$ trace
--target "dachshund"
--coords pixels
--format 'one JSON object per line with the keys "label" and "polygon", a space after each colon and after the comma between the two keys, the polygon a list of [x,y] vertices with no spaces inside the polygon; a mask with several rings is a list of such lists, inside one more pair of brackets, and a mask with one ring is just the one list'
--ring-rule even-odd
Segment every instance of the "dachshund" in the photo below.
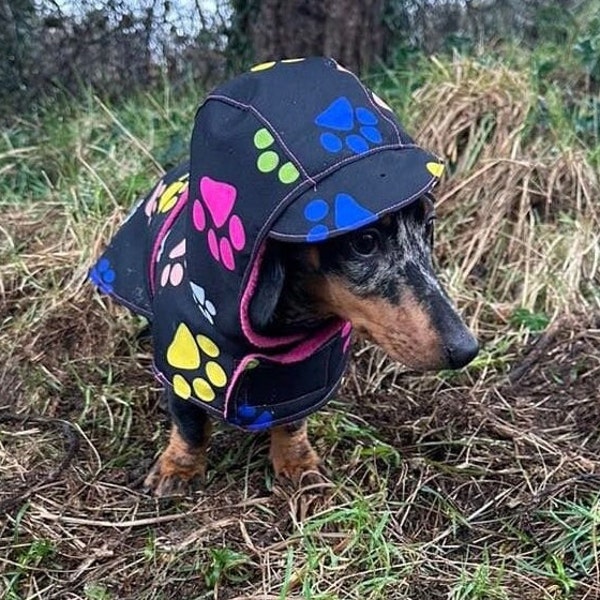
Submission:
{"label": "dachshund", "polygon": [[[386,215],[365,227],[321,242],[290,244],[268,238],[256,290],[250,306],[249,317],[255,330],[267,335],[305,332],[322,327],[327,321],[340,318],[351,322],[356,333],[380,346],[392,359],[418,371],[462,368],[474,359],[479,349],[478,342],[465,325],[434,272],[432,257],[435,213],[433,196],[427,193],[400,210]],[[165,399],[173,422],[169,443],[145,480],[145,487],[159,496],[181,493],[205,474],[211,430],[211,419],[201,407],[177,397],[172,391],[167,390]],[[306,418],[292,423],[270,428],[270,457],[276,477],[298,484],[307,474],[318,473],[321,461],[308,440]]]}

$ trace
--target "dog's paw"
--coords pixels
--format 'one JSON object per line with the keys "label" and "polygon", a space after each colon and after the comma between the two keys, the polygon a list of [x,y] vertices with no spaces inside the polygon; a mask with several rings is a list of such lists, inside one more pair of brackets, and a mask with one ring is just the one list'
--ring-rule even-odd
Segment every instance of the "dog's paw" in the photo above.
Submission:
{"label": "dog's paw", "polygon": [[271,430],[271,439],[270,456],[275,474],[279,482],[285,485],[290,483],[296,488],[311,486],[316,486],[327,481],[323,474],[320,459],[308,440],[305,420],[287,425],[276,427]]}
{"label": "dog's paw", "polygon": [[325,478],[322,471],[321,462],[316,452],[310,449],[310,454],[303,460],[288,460],[288,457],[271,456],[276,477],[280,482],[298,487],[321,483]]}
{"label": "dog's paw", "polygon": [[277,482],[273,489],[274,495],[287,505],[287,510],[295,521],[301,522],[321,511],[330,503],[331,493],[334,486],[325,473],[323,467],[318,463],[314,465],[295,465],[293,467],[289,465],[277,474]]}
{"label": "dog's paw", "polygon": [[328,478],[317,454],[310,447],[302,458],[302,460],[283,460],[272,457],[273,465],[279,487],[284,490],[289,494],[303,496],[305,500],[308,498],[314,499],[327,496],[332,486],[330,479]]}
{"label": "dog's paw", "polygon": [[205,465],[203,461],[195,460],[190,464],[188,457],[183,461],[178,457],[174,458],[164,452],[151,469],[144,481],[144,486],[145,490],[157,497],[181,496],[188,494],[204,482],[205,476]]}
{"label": "dog's paw", "polygon": [[326,497],[333,485],[331,481],[327,476],[324,469],[319,465],[309,469],[295,470],[291,475],[281,473],[277,474],[277,481],[280,487],[284,489],[289,493],[295,495],[303,495],[306,497]]}

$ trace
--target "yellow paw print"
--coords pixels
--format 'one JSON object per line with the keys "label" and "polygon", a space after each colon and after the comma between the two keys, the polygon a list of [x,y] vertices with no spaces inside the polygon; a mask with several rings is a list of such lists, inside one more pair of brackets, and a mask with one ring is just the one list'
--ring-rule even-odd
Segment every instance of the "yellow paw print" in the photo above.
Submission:
{"label": "yellow paw print", "polygon": [[435,162],[427,162],[426,167],[430,174],[437,178],[441,178],[445,168],[444,164]]}
{"label": "yellow paw print", "polygon": [[[277,64],[277,61],[267,61],[269,62],[264,62],[251,67],[250,72],[258,72],[270,69]],[[289,64],[294,63],[301,62],[305,60],[304,58],[294,58],[292,59],[285,59],[278,62]]]}
{"label": "yellow paw print", "polygon": [[213,340],[206,336],[201,334],[194,336],[185,323],[180,323],[168,348],[166,357],[168,364],[175,368],[183,370],[197,370],[204,364],[205,377],[194,377],[191,382],[182,375],[178,373],[173,376],[172,383],[175,394],[184,399],[190,399],[193,390],[196,397],[207,402],[213,401],[216,396],[214,388],[224,388],[228,380],[226,373],[215,359],[220,355],[220,350]]}
{"label": "yellow paw print", "polygon": [[167,212],[174,207],[180,197],[185,193],[187,193],[189,181],[184,180],[177,180],[169,185],[160,196],[157,203],[157,210],[162,213]]}
{"label": "yellow paw print", "polygon": [[163,181],[158,184],[145,205],[145,212],[150,220],[155,213],[165,213],[172,209],[181,197],[188,194],[189,180],[189,174],[185,174],[168,185]]}

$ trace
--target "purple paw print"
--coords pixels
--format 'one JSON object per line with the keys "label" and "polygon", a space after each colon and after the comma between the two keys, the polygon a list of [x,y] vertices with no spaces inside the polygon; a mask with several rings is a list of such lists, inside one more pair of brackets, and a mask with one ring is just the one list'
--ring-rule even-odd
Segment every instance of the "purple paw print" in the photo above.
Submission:
{"label": "purple paw print", "polygon": [[116,274],[108,259],[102,257],[98,262],[91,270],[89,275],[90,279],[98,288],[101,292],[109,294],[113,291],[113,284],[116,278]]}
{"label": "purple paw print", "polygon": [[374,112],[364,107],[353,107],[348,98],[342,96],[333,101],[327,108],[316,117],[315,124],[322,128],[333,130],[323,132],[320,136],[320,143],[328,152],[335,153],[339,152],[343,149],[344,145],[357,155],[370,149],[370,145],[378,145],[384,140],[377,126],[379,120]]}

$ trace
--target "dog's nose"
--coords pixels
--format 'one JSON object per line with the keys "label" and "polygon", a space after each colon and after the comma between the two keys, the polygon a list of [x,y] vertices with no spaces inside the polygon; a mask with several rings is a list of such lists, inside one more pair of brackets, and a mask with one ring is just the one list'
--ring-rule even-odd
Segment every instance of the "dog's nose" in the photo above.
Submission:
{"label": "dog's nose", "polygon": [[469,332],[465,332],[453,340],[452,343],[446,346],[446,350],[449,358],[449,364],[452,369],[458,369],[463,367],[470,363],[477,355],[479,351],[479,342]]}

